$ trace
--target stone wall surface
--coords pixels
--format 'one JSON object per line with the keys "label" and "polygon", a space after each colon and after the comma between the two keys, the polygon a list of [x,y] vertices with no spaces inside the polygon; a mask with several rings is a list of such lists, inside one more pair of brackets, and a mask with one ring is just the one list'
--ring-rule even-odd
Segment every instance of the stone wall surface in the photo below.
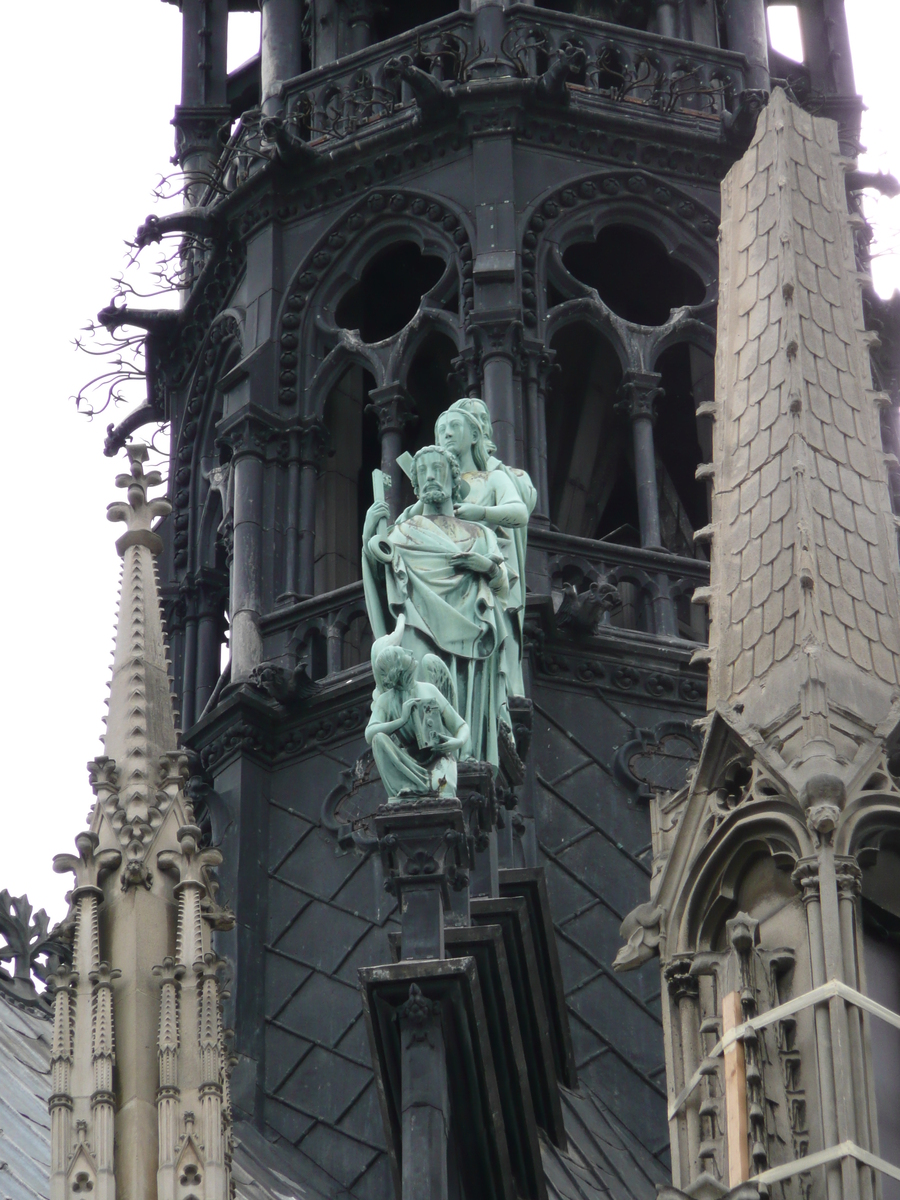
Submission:
{"label": "stone wall surface", "polygon": [[751,149],[724,180],[718,344],[713,521],[717,552],[713,555],[710,708],[740,700],[764,723],[797,700],[796,679],[780,698],[776,682],[803,651],[821,679],[849,687],[872,721],[884,714],[886,695],[900,677],[900,629],[895,577],[897,554],[879,426],[879,406],[886,399],[873,392],[856,262],[835,124],[797,109],[779,89],[760,118]]}

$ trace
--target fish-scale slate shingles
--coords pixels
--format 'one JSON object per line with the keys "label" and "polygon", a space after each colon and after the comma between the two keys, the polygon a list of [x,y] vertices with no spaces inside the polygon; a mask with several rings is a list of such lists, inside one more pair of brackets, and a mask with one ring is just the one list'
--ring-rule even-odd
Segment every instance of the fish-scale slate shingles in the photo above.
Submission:
{"label": "fish-scale slate shingles", "polygon": [[777,91],[761,116],[752,145],[724,182],[717,385],[715,521],[716,539],[712,583],[717,653],[711,692],[721,700],[731,699],[793,653],[800,643],[800,577],[807,543],[819,635],[834,654],[893,685],[900,677],[900,625],[890,609],[896,553],[889,527],[890,506],[836,132],[833,122],[810,117]]}

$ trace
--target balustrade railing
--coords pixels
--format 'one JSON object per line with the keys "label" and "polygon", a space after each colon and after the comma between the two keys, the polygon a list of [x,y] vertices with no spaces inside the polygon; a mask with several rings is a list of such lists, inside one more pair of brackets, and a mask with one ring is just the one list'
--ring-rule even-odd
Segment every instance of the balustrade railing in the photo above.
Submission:
{"label": "balustrade railing", "polygon": [[733,99],[745,88],[743,55],[609,24],[520,4],[510,8],[504,47],[508,55],[520,65],[523,76],[541,75],[557,55],[574,46],[584,52],[584,64],[569,81],[570,96],[579,101],[595,100],[636,103],[666,114],[682,112],[717,117],[732,107]]}
{"label": "balustrade railing", "polygon": [[657,632],[658,601],[662,595],[674,606],[678,636],[699,643],[707,641],[706,610],[690,603],[693,591],[709,585],[709,563],[704,560],[578,537],[533,528],[529,533],[529,556],[542,558],[542,571],[549,579],[551,590],[558,604],[604,585],[614,587],[618,595],[617,603],[607,606],[601,624],[653,634]]}
{"label": "balustrade railing", "polygon": [[[515,77],[537,81],[561,54],[571,60],[571,48],[580,49],[577,68],[566,80],[570,100],[580,106],[633,103],[657,114],[693,114],[715,119],[733,108],[734,99],[744,88],[745,59],[739,54],[519,3],[506,10],[506,26],[501,55]],[[457,12],[286,81],[282,86],[285,137],[313,148],[360,135],[407,111],[413,112],[416,102],[411,84],[403,80],[396,66],[401,62],[416,69],[434,94],[470,82],[472,66],[485,48],[475,40],[473,14]],[[251,112],[226,150],[219,169],[227,191],[245,179],[268,154],[265,122]]]}
{"label": "balustrade railing", "polygon": [[[541,573],[547,576],[557,609],[569,597],[577,597],[601,587],[608,598],[616,593],[598,616],[598,627],[611,626],[655,634],[655,613],[661,590],[672,599],[677,616],[679,636],[698,643],[706,640],[705,611],[689,602],[695,589],[709,584],[709,565],[704,561],[533,529],[529,532],[529,556],[540,561]],[[366,614],[362,582],[356,582],[276,611],[262,620],[266,657],[290,666],[303,665],[312,681],[330,678],[368,662],[373,638]]]}

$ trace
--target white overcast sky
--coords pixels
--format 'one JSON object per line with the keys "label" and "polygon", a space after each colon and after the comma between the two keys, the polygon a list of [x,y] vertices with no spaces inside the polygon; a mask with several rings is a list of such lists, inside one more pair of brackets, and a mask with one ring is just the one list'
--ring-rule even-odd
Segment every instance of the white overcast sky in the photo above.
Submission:
{"label": "white overcast sky", "polygon": [[[78,329],[112,297],[111,277],[125,268],[125,241],[153,208],[152,189],[173,151],[170,121],[179,92],[180,18],[176,7],[157,0],[47,0],[41,5],[5,1],[0,10],[8,121],[4,176],[2,319],[5,418],[0,500],[3,522],[0,610],[4,668],[2,727],[6,741],[0,845],[0,886],[61,918],[70,877],[52,874],[52,855],[70,850],[92,800],[84,764],[99,752],[118,584],[117,530],[104,519],[118,465],[101,455],[105,426],[122,413],[105,414],[91,422],[76,413],[70,398],[90,376],[93,362],[71,346]],[[864,167],[900,172],[900,135],[896,112],[897,46],[900,42],[900,7],[895,0],[846,0],[858,87],[866,102]],[[874,271],[877,289],[886,296],[900,285],[900,260],[889,252],[900,245],[900,198],[868,204],[878,239]],[[246,60],[259,44],[258,15],[232,16],[230,66]],[[773,38],[778,48],[798,58],[796,26],[791,9],[775,9]]]}

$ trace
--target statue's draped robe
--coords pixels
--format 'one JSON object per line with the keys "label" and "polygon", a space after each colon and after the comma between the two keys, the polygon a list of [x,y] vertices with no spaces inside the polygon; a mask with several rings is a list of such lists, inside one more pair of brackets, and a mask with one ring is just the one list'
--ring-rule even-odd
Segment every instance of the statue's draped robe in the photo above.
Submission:
{"label": "statue's draped robe", "polygon": [[[509,694],[520,696],[525,693],[522,665],[523,632],[525,611],[525,579],[527,528],[527,523],[520,526],[500,526],[494,531],[507,565],[509,580],[509,593],[504,605],[508,632],[504,650],[506,661],[505,668]],[[470,486],[464,502],[482,506],[496,506],[524,502],[529,516],[535,507],[537,494],[529,476],[525,471],[508,467],[492,456],[488,461],[488,472],[466,472],[462,478]]]}
{"label": "statue's draped robe", "polygon": [[503,552],[490,528],[449,516],[414,516],[400,520],[383,535],[372,539],[363,555],[363,574],[367,608],[375,637],[381,637],[393,630],[401,613],[407,618],[400,643],[421,662],[426,653],[439,653],[454,674],[458,696],[458,711],[470,728],[470,746],[461,755],[499,764],[498,721],[509,726],[507,669],[509,628],[503,606],[509,591],[505,563],[492,590],[486,578],[451,562],[455,554],[471,552],[503,560]]}

